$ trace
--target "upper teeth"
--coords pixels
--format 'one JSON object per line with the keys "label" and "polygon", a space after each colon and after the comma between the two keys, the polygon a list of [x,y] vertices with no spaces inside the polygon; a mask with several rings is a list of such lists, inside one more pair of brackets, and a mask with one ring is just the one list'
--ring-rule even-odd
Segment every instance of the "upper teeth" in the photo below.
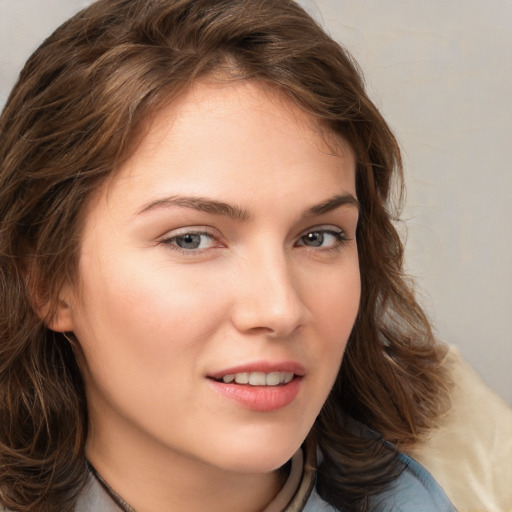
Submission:
{"label": "upper teeth", "polygon": [[258,372],[243,372],[241,373],[225,375],[221,380],[225,383],[230,383],[234,381],[238,384],[247,384],[255,386],[275,386],[288,383],[292,381],[294,377],[294,373],[282,372],[274,372],[270,373]]}

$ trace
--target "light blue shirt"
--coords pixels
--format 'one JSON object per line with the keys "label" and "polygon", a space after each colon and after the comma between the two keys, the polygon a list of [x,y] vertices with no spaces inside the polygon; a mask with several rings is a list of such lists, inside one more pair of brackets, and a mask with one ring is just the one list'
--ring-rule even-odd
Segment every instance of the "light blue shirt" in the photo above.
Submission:
{"label": "light blue shirt", "polygon": [[[405,469],[389,489],[371,498],[368,510],[373,512],[456,512],[456,508],[452,504],[444,492],[429,472],[417,462],[401,452],[398,457],[405,464]],[[322,499],[314,489],[302,512],[344,512],[336,509]]]}

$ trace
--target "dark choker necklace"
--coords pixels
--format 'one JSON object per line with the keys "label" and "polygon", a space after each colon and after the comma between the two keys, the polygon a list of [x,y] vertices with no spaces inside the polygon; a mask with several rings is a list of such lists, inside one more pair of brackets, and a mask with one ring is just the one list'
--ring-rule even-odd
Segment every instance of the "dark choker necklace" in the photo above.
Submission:
{"label": "dark choker necklace", "polygon": [[124,512],[136,512],[136,510],[119,496],[107,483],[101,476],[94,467],[88,460],[87,462],[87,466],[90,472],[93,476],[119,508]]}

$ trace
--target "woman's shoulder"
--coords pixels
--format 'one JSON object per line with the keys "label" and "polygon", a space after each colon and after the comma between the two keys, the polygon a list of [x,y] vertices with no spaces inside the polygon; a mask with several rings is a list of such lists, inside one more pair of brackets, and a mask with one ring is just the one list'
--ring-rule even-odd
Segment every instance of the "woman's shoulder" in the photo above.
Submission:
{"label": "woman's shoulder", "polygon": [[[426,469],[406,454],[400,453],[399,457],[404,465],[404,470],[390,488],[370,498],[368,508],[369,512],[385,512],[389,511],[400,512],[456,512],[455,508],[439,485]],[[314,488],[302,512],[343,512],[335,508],[320,497]]]}
{"label": "woman's shoulder", "polygon": [[389,510],[407,512],[419,511],[426,512],[456,512],[456,509],[440,486],[431,474],[420,464],[409,456],[403,453],[399,453],[399,457],[404,465],[404,470],[389,489],[373,497],[370,501],[371,505],[370,510],[382,512]]}
{"label": "woman's shoulder", "polygon": [[[427,469],[410,456],[402,452],[397,452],[395,447],[386,441],[381,440],[384,446],[396,453],[402,467],[401,473],[386,489],[368,498],[368,512],[377,512],[396,511],[403,512],[456,512],[456,509],[441,487]],[[320,497],[314,488],[302,512],[344,512],[335,508]],[[354,420],[350,420],[348,425],[350,430],[359,437],[369,439],[373,438],[380,439],[380,436],[366,426]],[[322,454],[318,453],[319,459],[322,460]]]}

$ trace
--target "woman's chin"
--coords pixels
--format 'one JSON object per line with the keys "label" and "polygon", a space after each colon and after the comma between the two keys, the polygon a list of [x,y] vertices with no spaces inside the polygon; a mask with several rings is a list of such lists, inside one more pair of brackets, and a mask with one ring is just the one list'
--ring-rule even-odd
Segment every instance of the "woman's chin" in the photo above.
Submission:
{"label": "woman's chin", "polygon": [[275,445],[262,447],[255,444],[249,447],[243,447],[236,451],[230,450],[226,450],[217,465],[224,470],[231,472],[251,474],[260,474],[273,472],[286,464],[300,447],[301,443],[276,447]]}

